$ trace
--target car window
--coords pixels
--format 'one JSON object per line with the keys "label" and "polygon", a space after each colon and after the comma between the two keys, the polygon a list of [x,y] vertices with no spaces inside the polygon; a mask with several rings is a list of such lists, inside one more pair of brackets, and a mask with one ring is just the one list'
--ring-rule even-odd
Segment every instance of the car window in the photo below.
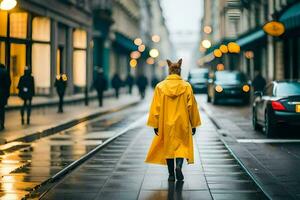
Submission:
{"label": "car window", "polygon": [[284,83],[279,83],[276,88],[276,96],[291,96],[300,95],[300,82],[282,82]]}
{"label": "car window", "polygon": [[244,82],[248,79],[247,78],[243,73],[227,72],[217,72],[215,75],[215,80],[221,82],[227,83],[236,82]]}
{"label": "car window", "polygon": [[273,89],[274,85],[273,84],[269,84],[269,86],[268,84],[264,90],[263,95],[266,96],[273,96]]}

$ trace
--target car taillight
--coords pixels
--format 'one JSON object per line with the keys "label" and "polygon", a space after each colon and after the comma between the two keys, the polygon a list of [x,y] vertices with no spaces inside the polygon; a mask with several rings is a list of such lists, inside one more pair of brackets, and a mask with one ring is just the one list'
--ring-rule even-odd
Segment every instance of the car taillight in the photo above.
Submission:
{"label": "car taillight", "polygon": [[280,102],[276,101],[272,101],[271,103],[273,110],[278,110],[279,111],[286,110],[286,109]]}

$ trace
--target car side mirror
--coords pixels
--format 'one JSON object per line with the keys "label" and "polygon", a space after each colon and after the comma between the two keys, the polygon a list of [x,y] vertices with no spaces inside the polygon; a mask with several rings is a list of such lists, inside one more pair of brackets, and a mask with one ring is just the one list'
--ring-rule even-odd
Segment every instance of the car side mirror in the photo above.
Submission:
{"label": "car side mirror", "polygon": [[254,91],[254,96],[259,97],[261,98],[263,95],[264,94],[260,91],[256,91],[255,93]]}

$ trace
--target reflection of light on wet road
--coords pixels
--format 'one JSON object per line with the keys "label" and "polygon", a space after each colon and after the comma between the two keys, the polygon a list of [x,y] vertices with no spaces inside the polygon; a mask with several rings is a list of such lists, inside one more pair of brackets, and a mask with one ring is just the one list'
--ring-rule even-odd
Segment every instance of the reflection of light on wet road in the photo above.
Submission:
{"label": "reflection of light on wet road", "polygon": [[126,126],[134,121],[145,112],[138,112],[136,108],[134,108],[102,116],[94,120],[76,125],[73,128],[62,131],[57,134],[44,138],[38,140],[32,143],[27,143],[17,142],[13,144],[9,144],[0,146],[0,150],[5,154],[0,156],[0,173],[2,177],[0,179],[1,186],[0,199],[20,199],[30,192],[37,186],[48,179],[68,165],[93,149],[115,135]]}

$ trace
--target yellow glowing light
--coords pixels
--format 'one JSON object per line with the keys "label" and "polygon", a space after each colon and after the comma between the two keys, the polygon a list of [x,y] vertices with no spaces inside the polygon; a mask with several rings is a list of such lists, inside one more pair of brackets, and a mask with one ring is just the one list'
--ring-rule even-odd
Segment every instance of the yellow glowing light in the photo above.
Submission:
{"label": "yellow glowing light", "polygon": [[62,77],[63,81],[67,81],[67,77],[66,74],[63,74]]}
{"label": "yellow glowing light", "polygon": [[208,40],[206,39],[201,42],[203,43],[201,43],[203,47],[207,49],[211,47],[211,42]]}
{"label": "yellow glowing light", "polygon": [[254,56],[254,52],[252,51],[246,51],[245,53],[245,57],[248,59],[252,59]]}
{"label": "yellow glowing light", "polygon": [[130,64],[131,67],[134,68],[137,66],[137,60],[135,59],[131,59],[129,64]]}
{"label": "yellow glowing light", "polygon": [[230,42],[229,44],[228,42],[228,49],[230,53],[240,53],[240,46],[238,44],[234,42]]}
{"label": "yellow glowing light", "polygon": [[56,79],[59,80],[60,79],[60,75],[56,75]]}
{"label": "yellow glowing light", "polygon": [[224,45],[221,45],[219,49],[220,49],[222,53],[228,53],[228,47],[227,46],[223,44]]}
{"label": "yellow glowing light", "polygon": [[146,63],[150,65],[154,64],[155,62],[154,58],[150,57],[148,59],[147,57]]}
{"label": "yellow glowing light", "polygon": [[145,44],[144,46],[143,44],[139,46],[138,49],[139,52],[144,52],[146,47],[145,48]]}
{"label": "yellow glowing light", "polygon": [[154,48],[155,49],[151,49],[149,53],[149,55],[153,58],[157,58],[159,55],[159,51],[158,50]]}
{"label": "yellow glowing light", "polygon": [[5,10],[10,10],[14,8],[17,4],[17,1],[15,0],[3,0],[0,4],[0,9]]}
{"label": "yellow glowing light", "polygon": [[267,23],[263,26],[263,30],[268,34],[272,36],[278,37],[278,36],[282,35],[285,31],[285,27],[283,23],[275,21],[271,21]]}
{"label": "yellow glowing light", "polygon": [[218,58],[222,57],[222,53],[221,50],[217,49],[216,48],[213,52],[215,57],[219,57]]}
{"label": "yellow glowing light", "polygon": [[223,71],[225,67],[224,68],[224,64],[220,63],[217,65],[217,71]]}
{"label": "yellow glowing light", "polygon": [[221,93],[223,90],[223,88],[219,85],[218,84],[215,88],[216,92]]}
{"label": "yellow glowing light", "polygon": [[249,92],[250,91],[250,87],[248,85],[244,85],[242,88],[244,92]]}
{"label": "yellow glowing light", "polygon": [[204,26],[203,30],[206,34],[210,34],[212,31],[212,30],[211,26]]}
{"label": "yellow glowing light", "polygon": [[138,46],[142,44],[143,42],[141,38],[137,38],[134,40],[134,44]]}
{"label": "yellow glowing light", "polygon": [[132,59],[136,59],[140,58],[141,54],[139,51],[135,51],[131,52],[130,56]]}
{"label": "yellow glowing light", "polygon": [[152,41],[156,43],[158,43],[160,40],[160,36],[158,35],[153,35],[152,37]]}

